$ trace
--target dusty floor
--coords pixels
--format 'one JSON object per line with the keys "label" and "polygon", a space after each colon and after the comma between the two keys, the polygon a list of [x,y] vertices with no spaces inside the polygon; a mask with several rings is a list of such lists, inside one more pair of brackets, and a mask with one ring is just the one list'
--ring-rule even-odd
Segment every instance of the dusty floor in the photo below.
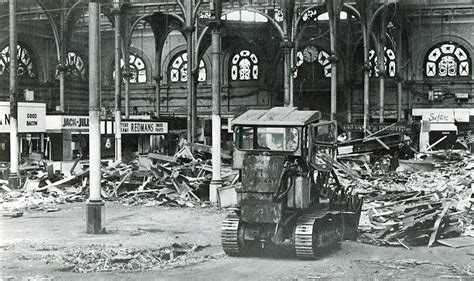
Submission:
{"label": "dusty floor", "polygon": [[[408,250],[401,248],[378,247],[355,242],[343,242],[340,249],[315,261],[301,261],[291,257],[274,258],[270,257],[233,258],[225,256],[220,245],[220,224],[225,215],[225,211],[214,209],[146,207],[140,206],[125,206],[115,203],[106,203],[106,228],[109,234],[97,235],[86,235],[85,230],[85,203],[59,205],[61,210],[57,212],[30,211],[18,218],[0,218],[0,276],[5,280],[13,279],[18,280],[140,280],[260,280],[277,279],[281,280],[310,279],[354,279],[358,280],[377,279],[455,279],[474,280],[474,247],[456,249],[440,246],[430,248],[418,247]],[[182,263],[170,264],[149,271],[129,272],[112,271],[108,272],[78,273],[71,272],[61,263],[49,262],[49,257],[62,254],[72,249],[87,249],[99,246],[113,248],[159,248],[175,243],[199,244],[207,247]]]}

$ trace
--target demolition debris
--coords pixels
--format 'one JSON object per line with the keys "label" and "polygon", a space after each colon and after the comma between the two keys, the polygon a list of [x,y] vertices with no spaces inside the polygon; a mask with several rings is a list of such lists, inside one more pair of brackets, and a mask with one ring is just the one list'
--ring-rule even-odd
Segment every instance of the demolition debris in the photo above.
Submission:
{"label": "demolition debris", "polygon": [[170,246],[157,249],[143,249],[116,247],[92,246],[86,249],[82,248],[77,248],[64,253],[47,255],[44,259],[47,264],[61,264],[61,271],[69,271],[79,273],[86,273],[102,271],[139,271],[175,267],[203,262],[213,257],[207,255],[199,256],[194,253],[201,250],[207,246],[204,246],[174,243]]}
{"label": "demolition debris", "polygon": [[[202,144],[199,149],[195,149],[193,154],[187,147],[174,157],[152,153],[147,157],[140,157],[127,164],[119,162],[108,163],[104,162],[101,169],[102,173],[101,195],[105,200],[116,201],[126,205],[164,206],[175,207],[204,207],[209,206],[209,186],[212,174],[210,155]],[[7,181],[0,182],[3,194],[0,198],[0,208],[4,211],[4,216],[18,217],[17,213],[26,210],[43,210],[50,211],[57,204],[83,201],[88,198],[89,189],[88,185],[89,169],[86,161],[82,165],[76,164],[68,175],[61,174],[53,171],[53,165],[40,161],[30,161],[22,165],[22,170],[25,180],[22,190],[10,190],[7,185]],[[238,172],[233,170],[228,166],[223,166],[222,171],[223,187],[237,186]]]}
{"label": "demolition debris", "polygon": [[[354,191],[365,196],[360,228],[361,232],[361,241],[377,245],[396,245],[408,248],[414,245],[424,245],[431,246],[438,242],[443,244],[440,239],[472,234],[469,230],[473,218],[469,213],[472,209],[472,191],[470,186],[474,179],[474,160],[472,156],[460,151],[439,151],[431,153],[418,155],[419,160],[412,161],[408,168],[401,164],[394,172],[389,172],[390,158],[378,159],[371,164],[367,155],[340,158],[336,165],[341,176],[341,182],[353,187]],[[431,163],[430,168],[426,169],[426,163]],[[466,239],[474,239],[472,236]]]}
{"label": "demolition debris", "polygon": [[[369,153],[364,153],[340,156],[334,164],[341,185],[345,186],[364,197],[363,210],[359,229],[361,241],[369,244],[400,246],[407,248],[417,245],[430,246],[440,244],[456,248],[473,244],[474,230],[472,226],[473,202],[472,182],[474,182],[474,157],[466,152],[451,150],[417,154],[415,159],[394,163],[393,157],[387,156],[376,157]],[[128,205],[187,207],[208,207],[208,190],[212,172],[208,151],[204,148],[191,152],[190,147],[183,147],[175,157],[151,153],[148,157],[141,157],[129,163],[111,163],[102,165],[102,197],[106,200],[116,201]],[[54,172],[51,164],[27,162],[21,167],[25,180],[22,190],[10,190],[7,180],[0,180],[0,208],[3,217],[14,219],[23,216],[28,211],[56,212],[60,210],[59,205],[71,202],[84,201],[88,196],[88,166],[78,164],[74,171],[67,175]],[[228,166],[224,166],[222,171],[224,186],[239,189],[239,174]]]}

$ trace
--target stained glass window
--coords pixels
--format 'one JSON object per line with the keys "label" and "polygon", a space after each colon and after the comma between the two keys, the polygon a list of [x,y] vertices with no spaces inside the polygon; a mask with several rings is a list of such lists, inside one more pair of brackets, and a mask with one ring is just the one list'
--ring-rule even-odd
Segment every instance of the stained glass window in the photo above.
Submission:
{"label": "stained glass window", "polygon": [[425,66],[425,77],[466,77],[470,75],[470,68],[471,60],[466,50],[459,44],[452,42],[444,42],[433,47],[428,53]]}
{"label": "stained glass window", "polygon": [[[187,52],[182,52],[175,56],[171,63],[169,70],[169,81],[174,83],[181,82],[187,82],[188,78],[187,71],[188,67],[187,58]],[[199,69],[198,82],[205,81],[207,77],[207,75],[204,61],[202,59],[199,64]]]}
{"label": "stained glass window", "polygon": [[[142,83],[146,83],[147,81],[147,71],[146,66],[142,58],[137,55],[138,54],[131,53],[129,56],[129,70],[130,68],[129,82],[132,84]],[[123,82],[125,82],[125,64],[123,60],[122,58],[120,63],[122,71]],[[115,69],[113,72],[113,77],[115,80]]]}
{"label": "stained glass window", "polygon": [[[31,57],[31,53],[25,48],[19,44],[17,46],[18,77],[33,78],[37,77],[36,67],[34,62]],[[0,69],[0,75],[3,75],[9,73],[10,61],[10,47],[6,46],[1,52]]]}
{"label": "stained glass window", "polygon": [[84,62],[82,58],[76,53],[70,50],[67,54],[65,61],[66,73],[66,77],[72,80],[79,80],[84,81],[86,78],[86,70]]}
{"label": "stained glass window", "polygon": [[248,50],[243,50],[233,56],[231,62],[231,79],[235,81],[238,80],[243,81],[254,80],[258,80],[259,71],[258,66],[258,59],[255,54]]}
{"label": "stained glass window", "polygon": [[[396,57],[395,52],[390,48],[386,48],[385,46],[385,51],[384,62],[385,70],[388,77],[395,77],[397,69],[396,68]],[[378,77],[379,75],[378,58],[375,50],[370,50],[369,53],[369,64],[370,68],[369,75],[371,77]]]}

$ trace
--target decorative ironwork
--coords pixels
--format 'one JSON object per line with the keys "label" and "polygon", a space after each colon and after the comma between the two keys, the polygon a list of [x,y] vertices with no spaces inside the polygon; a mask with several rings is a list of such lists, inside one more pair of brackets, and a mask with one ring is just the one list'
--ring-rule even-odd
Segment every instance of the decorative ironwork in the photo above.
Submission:
{"label": "decorative ironwork", "polygon": [[[173,83],[183,82],[187,82],[188,78],[187,71],[188,66],[187,59],[187,52],[182,52],[175,56],[171,63],[169,67],[169,80]],[[206,81],[207,76],[205,64],[202,59],[199,64],[198,82]]]}
{"label": "decorative ironwork", "polygon": [[[31,52],[21,45],[19,43],[17,46],[17,61],[18,65],[17,70],[18,76],[24,78],[37,78],[36,66],[31,56]],[[9,73],[10,61],[10,47],[6,46],[1,52],[0,67],[0,75],[3,75]]]}
{"label": "decorative ironwork", "polygon": [[77,80],[82,81],[86,80],[86,76],[87,74],[84,62],[82,58],[76,53],[72,51],[69,51],[65,59],[65,64],[66,78],[73,80]]}
{"label": "decorative ironwork", "polygon": [[[122,58],[120,62],[122,73],[122,78],[124,84],[128,75],[129,83],[133,84],[137,84],[146,83],[147,81],[147,71],[146,66],[142,58],[138,56],[138,55],[134,53],[130,53],[129,58],[129,69],[130,73],[127,75],[125,71],[125,64]],[[115,69],[113,72],[113,77],[115,80]]]}
{"label": "decorative ironwork", "polygon": [[307,11],[303,14],[303,15],[301,19],[305,22],[310,21],[316,21],[318,16],[318,11],[315,9],[311,9]]}
{"label": "decorative ironwork", "polygon": [[[397,68],[396,67],[396,57],[395,52],[390,48],[386,48],[385,46],[384,51],[385,49],[384,63],[385,73],[386,73],[388,77],[395,77],[396,75]],[[379,77],[380,73],[380,71],[378,65],[378,58],[375,50],[370,50],[369,53],[369,76],[372,77]]]}
{"label": "decorative ironwork", "polygon": [[243,50],[233,56],[231,62],[231,79],[235,81],[237,80],[244,81],[254,80],[258,80],[259,71],[258,66],[258,59],[255,54],[248,50]]}
{"label": "decorative ironwork", "polygon": [[433,47],[428,53],[425,65],[425,77],[466,77],[470,75],[471,60],[466,50],[461,45],[454,42],[444,42]]}
{"label": "decorative ironwork", "polygon": [[[303,50],[305,51],[298,51],[296,54],[296,68],[302,67],[303,63],[318,63],[323,67],[324,71],[324,77],[331,77],[331,66],[330,55],[326,52],[317,48],[316,46],[310,45]],[[294,76],[296,79],[297,73],[297,69]]]}

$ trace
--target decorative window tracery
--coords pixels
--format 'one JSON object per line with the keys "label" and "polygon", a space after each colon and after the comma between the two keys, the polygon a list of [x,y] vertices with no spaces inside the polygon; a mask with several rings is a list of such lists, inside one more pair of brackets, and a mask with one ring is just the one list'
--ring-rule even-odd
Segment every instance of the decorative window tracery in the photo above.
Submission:
{"label": "decorative window tracery", "polygon": [[66,75],[66,77],[72,80],[79,80],[83,81],[86,80],[86,70],[84,62],[82,58],[76,53],[72,51],[69,51],[65,59]]}
{"label": "decorative window tracery", "polygon": [[[19,77],[30,78],[37,78],[36,66],[31,56],[31,52],[21,45],[19,43],[17,46],[17,64],[18,62],[17,72]],[[0,69],[0,75],[3,75],[9,73],[10,61],[10,47],[6,46],[1,52]]]}
{"label": "decorative window tracery", "polygon": [[[328,12],[320,13],[315,9],[310,9],[303,14],[302,17],[303,22],[318,21],[325,21],[329,20],[329,16]],[[348,16],[347,12],[343,11],[340,12],[340,17],[338,17],[342,20],[344,20],[348,18]]]}
{"label": "decorative window tracery", "polygon": [[[129,72],[130,70],[129,79],[129,83],[133,84],[142,83],[146,83],[147,81],[147,71],[146,66],[142,58],[138,56],[138,55],[134,53],[130,53],[129,58]],[[120,62],[122,73],[122,79],[125,84],[126,79],[125,66],[123,59],[121,59]],[[113,72],[113,77],[115,80],[115,69]]]}
{"label": "decorative window tracery", "polygon": [[[176,56],[172,61],[170,67],[169,75],[169,80],[173,83],[183,82],[187,82],[188,78],[187,71],[188,67],[187,52],[182,52]],[[205,64],[202,59],[199,64],[198,82],[206,81],[207,75]]]}
{"label": "decorative window tracery", "polygon": [[[390,48],[384,47],[385,52],[384,61],[385,70],[387,74],[388,77],[395,77],[396,75],[397,68],[396,67],[396,56],[394,51]],[[378,56],[377,58],[376,51],[374,50],[370,50],[369,53],[369,64],[370,68],[369,75],[371,77],[379,77]]]}
{"label": "decorative window tracery", "polygon": [[[317,63],[321,65],[323,67],[324,71],[324,77],[329,78],[331,77],[331,70],[330,55],[326,52],[324,50],[320,50],[314,47],[313,49],[303,51],[298,51],[296,55],[296,67],[297,67],[296,71],[294,75],[294,78],[296,78],[298,74],[298,70],[305,62],[308,63]],[[303,52],[309,52],[312,50],[316,53],[312,54],[318,59],[313,60],[308,58],[309,55],[305,56]]]}
{"label": "decorative window tracery", "polygon": [[243,50],[233,56],[231,62],[231,80],[236,81],[241,81],[258,80],[259,72],[258,62],[258,58],[255,54],[248,50]]}
{"label": "decorative window tracery", "polygon": [[433,47],[428,53],[425,66],[425,77],[466,77],[470,75],[471,71],[471,60],[466,50],[461,45],[454,42],[444,42]]}

